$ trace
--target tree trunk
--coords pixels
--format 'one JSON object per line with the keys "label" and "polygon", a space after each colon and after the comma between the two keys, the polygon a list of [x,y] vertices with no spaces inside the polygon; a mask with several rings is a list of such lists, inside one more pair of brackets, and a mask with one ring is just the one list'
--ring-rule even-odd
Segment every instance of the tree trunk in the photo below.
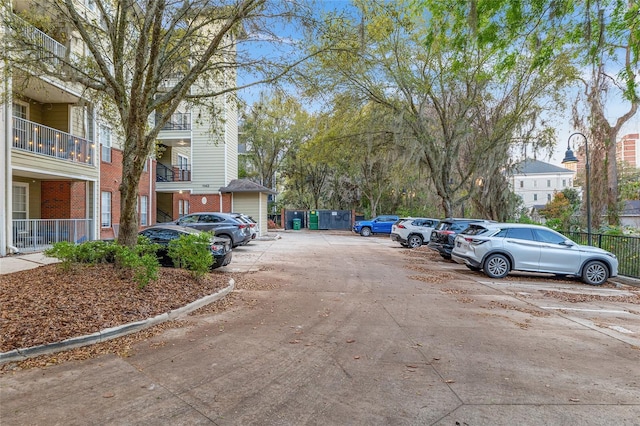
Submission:
{"label": "tree trunk", "polygon": [[620,222],[618,198],[619,194],[618,183],[617,156],[616,157],[617,144],[616,140],[617,136],[617,128],[613,128],[608,136],[607,147],[607,218],[610,225],[618,226]]}

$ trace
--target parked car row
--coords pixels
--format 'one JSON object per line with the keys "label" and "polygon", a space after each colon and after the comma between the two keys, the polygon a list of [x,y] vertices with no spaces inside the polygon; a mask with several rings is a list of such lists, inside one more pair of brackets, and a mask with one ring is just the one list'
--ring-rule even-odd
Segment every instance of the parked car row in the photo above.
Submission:
{"label": "parked car row", "polygon": [[201,212],[186,215],[174,221],[155,225],[140,231],[139,235],[145,236],[152,242],[160,245],[160,248],[156,254],[161,266],[174,266],[173,261],[168,254],[169,242],[183,235],[196,234],[203,232],[213,232],[214,236],[211,240],[210,248],[213,258],[212,269],[228,265],[232,258],[232,249],[248,243],[258,235],[259,231],[258,225],[250,216],[238,213]]}
{"label": "parked car row", "polygon": [[600,285],[618,274],[618,260],[614,254],[596,247],[579,245],[563,235],[544,226],[527,224],[503,223],[480,219],[458,218],[435,219],[429,218],[400,218],[390,215],[383,215],[368,221],[359,221],[353,226],[353,231],[363,236],[369,236],[375,233],[389,233],[391,240],[399,242],[404,247],[416,248],[426,243],[429,248],[435,250],[444,258],[463,264],[473,271],[482,271],[491,278],[503,278],[512,271],[521,271],[539,273],[550,273],[559,276],[578,276],[587,284]]}

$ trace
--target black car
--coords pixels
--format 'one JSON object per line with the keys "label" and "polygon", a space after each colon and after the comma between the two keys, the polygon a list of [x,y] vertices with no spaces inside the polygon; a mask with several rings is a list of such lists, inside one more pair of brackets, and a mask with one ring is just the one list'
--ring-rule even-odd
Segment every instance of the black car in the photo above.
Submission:
{"label": "black car", "polygon": [[239,220],[231,214],[227,213],[213,212],[200,212],[186,215],[174,221],[162,225],[167,225],[171,224],[196,229],[202,231],[212,231],[218,237],[230,239],[233,248],[247,244],[251,239],[251,235],[250,226],[246,223]]}
{"label": "black car", "polygon": [[[139,234],[148,238],[153,243],[159,244],[161,247],[156,254],[161,265],[172,267],[174,266],[173,260],[168,256],[168,245],[171,240],[178,239],[181,235],[194,234],[198,234],[202,232],[198,230],[174,225],[156,225],[140,231]],[[210,268],[213,269],[228,265],[231,261],[232,257],[232,251],[229,239],[223,238],[213,237],[210,246],[214,261]]]}
{"label": "black car", "polygon": [[471,223],[484,222],[488,222],[481,219],[453,218],[448,218],[440,221],[431,233],[430,240],[428,244],[428,248],[438,251],[441,256],[446,259],[451,259],[451,253],[454,247],[454,241],[457,234],[467,228]]}

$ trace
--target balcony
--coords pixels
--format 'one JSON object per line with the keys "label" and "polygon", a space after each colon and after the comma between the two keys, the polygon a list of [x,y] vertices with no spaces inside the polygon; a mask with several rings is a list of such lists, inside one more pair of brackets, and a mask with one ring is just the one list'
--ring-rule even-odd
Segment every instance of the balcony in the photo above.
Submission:
{"label": "balcony", "polygon": [[13,148],[44,156],[81,164],[95,165],[95,144],[85,139],[17,117],[13,117]]}
{"label": "balcony", "polygon": [[156,170],[156,182],[187,182],[191,180],[190,166],[185,164],[179,165],[174,165],[168,166],[161,163],[157,163]]}
{"label": "balcony", "polygon": [[92,219],[18,219],[13,221],[13,244],[22,252],[33,252],[42,251],[51,247],[54,243],[64,241],[79,243],[91,239]]}
{"label": "balcony", "polygon": [[37,59],[41,60],[45,60],[52,65],[56,67],[62,64],[59,58],[65,58],[67,55],[67,48],[62,44],[53,38],[49,36],[28,22],[19,17],[18,15],[14,14],[14,18],[19,24],[19,28],[26,40],[30,42],[32,47],[40,47]]}
{"label": "balcony", "polygon": [[[171,115],[171,117],[167,123],[162,127],[162,130],[177,130],[181,131],[186,130],[191,130],[191,113],[176,113]],[[158,118],[156,115],[156,121]]]}

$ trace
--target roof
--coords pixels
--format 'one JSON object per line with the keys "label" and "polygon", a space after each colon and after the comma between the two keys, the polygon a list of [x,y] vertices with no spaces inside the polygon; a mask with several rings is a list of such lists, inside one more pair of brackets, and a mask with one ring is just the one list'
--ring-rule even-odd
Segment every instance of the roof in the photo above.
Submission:
{"label": "roof", "polygon": [[515,165],[513,172],[514,175],[529,174],[553,174],[562,173],[573,174],[573,171],[562,167],[547,163],[534,159],[527,159]]}
{"label": "roof", "polygon": [[640,216],[640,200],[628,200],[624,202],[624,206],[621,215],[626,216]]}
{"label": "roof", "polygon": [[218,190],[223,193],[253,192],[265,193],[272,194],[276,194],[276,192],[257,183],[246,179],[235,179],[230,182],[226,187],[222,187]]}

